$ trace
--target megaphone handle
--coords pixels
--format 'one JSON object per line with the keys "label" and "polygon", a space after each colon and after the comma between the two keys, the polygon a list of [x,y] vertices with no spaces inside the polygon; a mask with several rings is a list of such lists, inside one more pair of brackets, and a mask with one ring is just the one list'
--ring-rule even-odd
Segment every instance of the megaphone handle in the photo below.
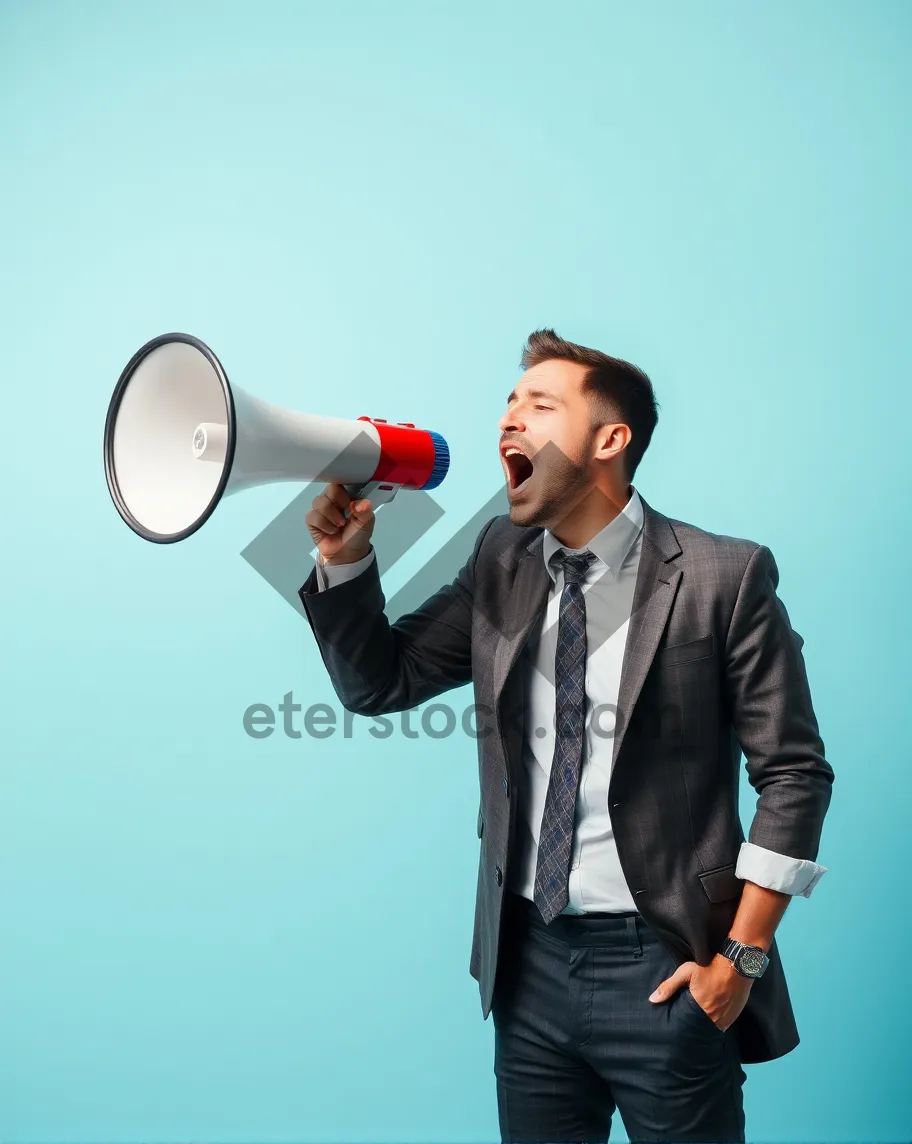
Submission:
{"label": "megaphone handle", "polygon": [[351,484],[343,485],[353,500],[364,498],[370,500],[373,508],[391,501],[402,486],[382,481],[368,481],[365,485]]}

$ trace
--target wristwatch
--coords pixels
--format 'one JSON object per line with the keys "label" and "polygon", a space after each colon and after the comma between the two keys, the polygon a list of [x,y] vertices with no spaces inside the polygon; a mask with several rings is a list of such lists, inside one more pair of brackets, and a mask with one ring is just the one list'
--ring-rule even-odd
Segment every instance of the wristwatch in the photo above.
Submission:
{"label": "wristwatch", "polygon": [[719,951],[722,955],[730,960],[735,970],[742,976],[754,979],[762,976],[769,964],[769,959],[765,952],[758,946],[748,945],[731,938],[727,938]]}

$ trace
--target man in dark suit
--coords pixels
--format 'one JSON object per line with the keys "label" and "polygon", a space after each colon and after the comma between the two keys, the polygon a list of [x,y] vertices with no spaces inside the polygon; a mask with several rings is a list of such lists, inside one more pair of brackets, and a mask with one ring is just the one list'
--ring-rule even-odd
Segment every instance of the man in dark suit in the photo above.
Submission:
{"label": "man in dark suit", "polygon": [[[615,1108],[633,1141],[744,1141],[743,1066],[791,1052],[799,1038],[774,934],[791,896],[808,896],[826,869],[815,863],[833,778],[815,718],[798,634],[777,594],[778,568],[769,548],[667,518],[648,505],[631,483],[658,420],[652,384],[638,368],[540,329],[530,336],[499,433],[511,511],[487,522],[461,572],[415,611],[390,625],[371,543],[374,512],[335,484],[315,499],[306,521],[321,554],[301,598],[338,697],[348,710],[370,716],[404,710],[472,681],[478,712],[490,717],[478,733],[481,849],[470,973],[479,981],[483,1015],[493,1014],[499,1124],[503,1141],[607,1141]],[[747,841],[737,812],[741,752],[758,801]]]}

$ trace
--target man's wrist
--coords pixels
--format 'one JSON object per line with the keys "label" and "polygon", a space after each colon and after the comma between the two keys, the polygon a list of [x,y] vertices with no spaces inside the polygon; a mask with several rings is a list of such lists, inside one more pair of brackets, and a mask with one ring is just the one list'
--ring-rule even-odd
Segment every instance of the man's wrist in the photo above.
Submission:
{"label": "man's wrist", "polygon": [[730,924],[727,937],[744,944],[758,947],[768,956],[777,927],[791,899],[787,894],[764,887],[745,878],[744,885],[737,911]]}
{"label": "man's wrist", "polygon": [[768,954],[773,940],[767,935],[751,934],[734,926],[728,932],[727,937],[742,944],[750,946],[759,947],[766,954]]}
{"label": "man's wrist", "polygon": [[365,551],[345,554],[339,553],[330,558],[320,557],[324,566],[337,567],[356,563],[362,560],[370,554],[371,548],[369,547]]}

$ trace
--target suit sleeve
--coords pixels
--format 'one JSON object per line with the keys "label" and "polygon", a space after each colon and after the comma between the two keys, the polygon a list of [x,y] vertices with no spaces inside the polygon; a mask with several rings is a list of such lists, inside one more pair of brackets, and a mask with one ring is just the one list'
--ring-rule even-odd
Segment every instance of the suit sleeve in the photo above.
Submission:
{"label": "suit sleeve", "polygon": [[776,592],[780,576],[772,552],[760,545],[753,551],[743,574],[726,641],[725,686],[734,730],[745,756],[748,779],[758,795],[748,841],[742,848],[736,874],[783,892],[808,895],[826,868],[815,865],[824,821],[830,802],[834,771],[826,759],[813,706],[802,650],[804,640],[792,627],[785,607]]}
{"label": "suit sleeve", "polygon": [[417,609],[391,624],[385,614],[385,598],[381,585],[377,561],[364,558],[365,566],[356,576],[320,590],[316,566],[298,592],[337,697],[347,710],[364,715],[381,715],[409,709],[446,691],[469,682],[472,677],[472,619],[477,559],[493,517],[482,529],[470,558],[449,585],[444,585]]}

